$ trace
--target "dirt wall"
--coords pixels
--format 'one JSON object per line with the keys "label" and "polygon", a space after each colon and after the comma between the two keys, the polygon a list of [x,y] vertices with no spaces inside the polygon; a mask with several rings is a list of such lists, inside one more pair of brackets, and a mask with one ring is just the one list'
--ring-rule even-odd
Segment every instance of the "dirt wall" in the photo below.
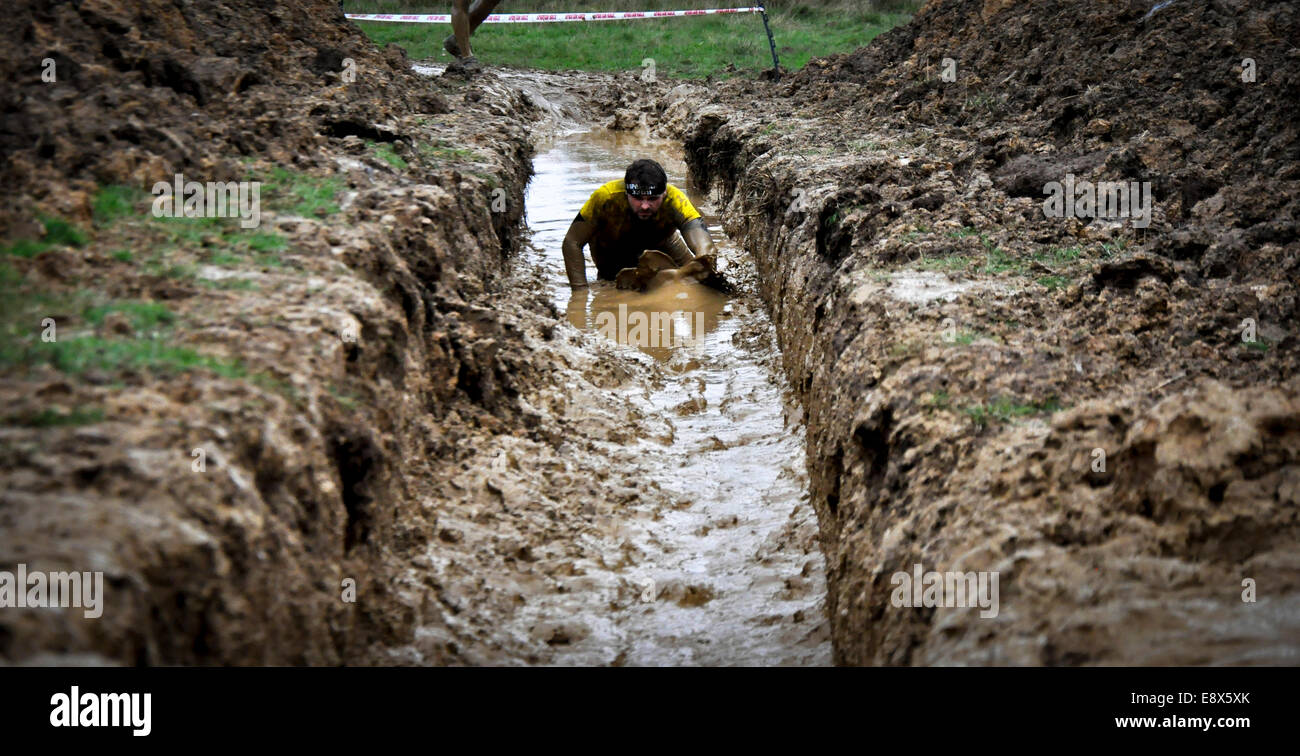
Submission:
{"label": "dirt wall", "polygon": [[[819,59],[776,85],[746,81],[677,89],[660,103],[660,128],[683,139],[697,180],[713,184],[726,208],[727,228],[757,259],[790,381],[800,388],[808,416],[809,471],[830,573],[829,602],[837,662],[849,664],[1294,664],[1300,560],[1296,512],[1300,446],[1295,289],[1300,247],[1296,234],[1295,9],[1290,3],[1173,3],[1148,15],[1154,4],[929,2],[916,19],[855,54]],[[1083,180],[1151,182],[1154,199],[1151,226],[1139,229],[1124,219],[1046,218],[1043,185],[1069,173]],[[898,606],[893,576],[920,564],[923,570],[999,573],[1001,610],[992,618],[968,608]],[[1255,59],[1257,80],[1243,81],[1241,61]],[[1268,335],[1246,340],[1247,319]],[[955,62],[956,79],[944,80],[945,57]]]}
{"label": "dirt wall", "polygon": [[[505,87],[415,76],[401,49],[376,50],[331,2],[20,2],[6,22],[3,152],[8,192],[4,216],[9,240],[39,236],[43,217],[79,225],[88,238],[5,259],[7,307],[32,305],[31,330],[47,315],[59,325],[59,342],[44,349],[22,319],[6,337],[30,356],[6,363],[0,379],[6,421],[0,433],[0,565],[7,569],[104,572],[104,616],[87,620],[79,610],[2,610],[0,657],[15,663],[218,664],[331,664],[394,662],[387,649],[411,643],[416,629],[453,612],[410,566],[435,538],[439,508],[419,482],[442,476],[469,435],[529,429],[529,413],[516,399],[531,379],[518,311],[490,306],[506,258],[518,243],[531,148],[526,127],[537,111]],[[227,226],[167,225],[149,216],[149,197],[105,221],[97,203],[108,185],[143,191],[178,172],[196,181],[266,181],[259,237]],[[422,663],[453,663],[455,644],[426,649]],[[301,207],[322,187],[332,187],[315,211]],[[55,60],[56,80],[41,80],[43,59]],[[136,322],[131,313],[159,313],[156,324]]]}

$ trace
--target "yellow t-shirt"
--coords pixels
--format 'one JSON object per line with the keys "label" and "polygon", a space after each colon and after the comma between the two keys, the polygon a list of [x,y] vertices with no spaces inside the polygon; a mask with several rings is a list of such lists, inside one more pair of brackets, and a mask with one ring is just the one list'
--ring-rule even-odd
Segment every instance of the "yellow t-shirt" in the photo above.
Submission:
{"label": "yellow t-shirt", "polygon": [[589,242],[593,250],[627,250],[639,255],[643,249],[654,248],[683,225],[701,216],[684,192],[671,184],[667,184],[664,200],[655,216],[646,220],[641,220],[631,213],[622,178],[607,183],[595,190],[580,211],[581,217],[595,226],[595,231]]}

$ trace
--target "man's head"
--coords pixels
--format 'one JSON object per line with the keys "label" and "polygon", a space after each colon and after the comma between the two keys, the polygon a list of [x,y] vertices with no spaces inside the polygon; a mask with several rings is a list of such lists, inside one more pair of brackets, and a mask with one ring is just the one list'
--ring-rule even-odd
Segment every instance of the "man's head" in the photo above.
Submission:
{"label": "man's head", "polygon": [[665,171],[657,162],[647,159],[640,159],[631,164],[625,172],[625,189],[632,214],[643,220],[647,220],[655,215],[661,207],[667,187],[667,179]]}

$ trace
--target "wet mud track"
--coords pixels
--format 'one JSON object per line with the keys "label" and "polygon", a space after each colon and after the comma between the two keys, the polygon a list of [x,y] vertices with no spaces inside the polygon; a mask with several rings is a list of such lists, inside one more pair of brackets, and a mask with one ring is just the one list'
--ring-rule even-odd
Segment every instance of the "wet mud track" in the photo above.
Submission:
{"label": "wet mud track", "polygon": [[[421,629],[413,646],[391,652],[390,662],[421,664],[452,652],[460,663],[588,665],[829,665],[830,637],[824,609],[825,581],[814,510],[808,505],[801,415],[780,375],[774,332],[754,292],[755,272],[747,257],[727,240],[705,200],[691,191],[679,146],[643,134],[580,124],[584,106],[544,75],[507,74],[474,84],[488,93],[520,84],[543,113],[525,205],[530,242],[514,260],[497,295],[505,301],[544,313],[525,341],[539,364],[552,364],[550,386],[520,400],[545,431],[544,439],[502,434],[479,438],[455,476],[431,483],[429,497],[438,500],[438,538],[418,565],[451,613]],[[559,246],[570,222],[590,193],[642,155],[658,159],[707,217],[725,273],[740,286],[732,298],[692,282],[644,294],[622,291],[595,279],[595,267],[588,261],[590,288],[570,291]]]}
{"label": "wet mud track", "polygon": [[[616,177],[636,157],[657,156],[675,178],[685,174],[674,146],[625,133],[599,130],[564,135],[546,145],[534,161],[535,176],[528,194],[528,222],[534,233],[532,261],[557,307],[563,307],[570,324],[584,332],[582,340],[620,360],[634,361],[648,372],[649,380],[635,379],[612,389],[645,416],[652,435],[612,443],[613,447],[636,457],[635,487],[656,483],[669,500],[610,508],[604,536],[631,546],[638,560],[598,583],[614,580],[638,587],[629,606],[613,613],[597,595],[562,594],[530,611],[541,622],[554,622],[545,615],[566,616],[565,624],[581,624],[588,637],[557,654],[557,662],[603,663],[612,648],[619,649],[617,661],[634,664],[828,664],[830,640],[823,621],[824,567],[815,545],[815,517],[805,500],[802,429],[785,404],[770,325],[756,300],[743,294],[731,300],[696,283],[645,294],[618,291],[605,281],[572,293],[564,278],[560,244],[571,218],[594,186]],[[644,340],[614,328],[635,329],[637,315],[679,314],[670,329],[646,331]],[[738,250],[715,230],[721,256],[735,268],[748,265]],[[705,216],[714,229],[718,219]]]}

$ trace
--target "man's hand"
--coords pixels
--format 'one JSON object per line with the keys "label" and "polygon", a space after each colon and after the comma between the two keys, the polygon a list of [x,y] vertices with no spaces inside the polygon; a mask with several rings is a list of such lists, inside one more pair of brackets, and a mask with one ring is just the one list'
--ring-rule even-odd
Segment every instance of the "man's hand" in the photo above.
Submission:
{"label": "man's hand", "polygon": [[585,220],[579,214],[572,223],[564,239],[562,247],[566,271],[571,287],[576,288],[587,286],[583,248],[593,235],[595,230],[593,224]]}

